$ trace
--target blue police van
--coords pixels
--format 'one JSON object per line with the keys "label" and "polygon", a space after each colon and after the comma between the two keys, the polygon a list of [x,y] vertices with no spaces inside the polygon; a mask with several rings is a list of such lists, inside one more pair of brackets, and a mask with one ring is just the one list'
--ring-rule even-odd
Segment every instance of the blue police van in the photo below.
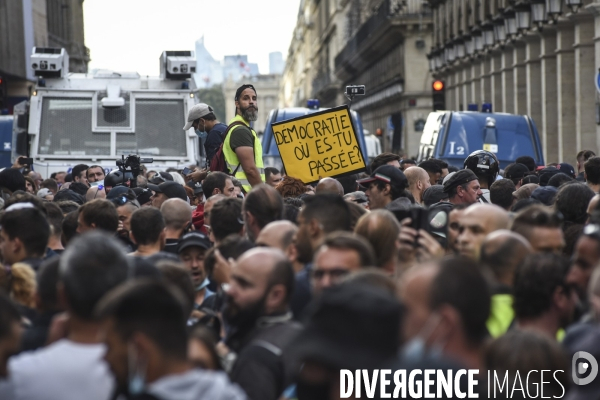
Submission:
{"label": "blue police van", "polygon": [[462,169],[465,158],[474,151],[483,149],[493,152],[497,157],[500,163],[500,167],[504,168],[520,156],[531,156],[539,166],[545,165],[542,147],[538,132],[534,122],[529,116],[508,114],[504,113],[440,111],[429,113],[421,139],[417,161],[422,161],[432,157],[443,160],[450,164]]}
{"label": "blue police van", "polygon": [[[268,116],[262,139],[263,157],[263,162],[265,167],[274,167],[280,170],[284,167],[281,158],[271,126],[271,124],[284,121],[317,112],[327,110],[327,108],[320,108],[317,101],[309,101],[308,107],[303,107],[283,108],[271,110]],[[369,159],[366,146],[363,126],[359,114],[355,111],[351,110],[350,112],[364,159]]]}

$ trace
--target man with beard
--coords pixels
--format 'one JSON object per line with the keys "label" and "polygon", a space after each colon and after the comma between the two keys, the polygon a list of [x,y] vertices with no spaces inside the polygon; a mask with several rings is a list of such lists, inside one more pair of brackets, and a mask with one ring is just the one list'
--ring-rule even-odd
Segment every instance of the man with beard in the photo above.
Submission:
{"label": "man with beard", "polygon": [[250,126],[250,122],[256,121],[258,115],[257,96],[255,88],[249,84],[244,84],[237,89],[235,96],[236,115],[229,123],[223,147],[223,152],[227,166],[231,174],[242,183],[243,188],[246,193],[250,191],[252,187],[265,181],[263,161],[262,147],[256,133]]}
{"label": "man with beard", "polygon": [[223,310],[223,318],[226,325],[227,335],[225,342],[231,352],[227,359],[236,359],[230,371],[231,382],[237,383],[246,393],[250,400],[277,400],[290,382],[292,366],[284,355],[284,350],[292,339],[300,330],[300,325],[292,321],[292,314],[289,310],[289,303],[294,284],[294,276],[292,266],[284,253],[277,249],[267,248],[255,248],[244,253],[233,266],[226,301]]}

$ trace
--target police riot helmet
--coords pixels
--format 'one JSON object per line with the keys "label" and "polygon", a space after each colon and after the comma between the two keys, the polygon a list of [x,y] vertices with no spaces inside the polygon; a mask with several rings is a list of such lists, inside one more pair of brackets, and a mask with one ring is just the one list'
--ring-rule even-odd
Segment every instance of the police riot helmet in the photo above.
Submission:
{"label": "police riot helmet", "polygon": [[464,161],[464,168],[472,171],[480,178],[485,178],[490,186],[495,181],[499,173],[499,162],[496,156],[492,152],[484,150],[477,150],[470,154]]}
{"label": "police riot helmet", "polygon": [[104,186],[107,187],[111,187],[122,186],[124,185],[124,181],[123,172],[119,170],[115,170],[106,175],[104,181]]}

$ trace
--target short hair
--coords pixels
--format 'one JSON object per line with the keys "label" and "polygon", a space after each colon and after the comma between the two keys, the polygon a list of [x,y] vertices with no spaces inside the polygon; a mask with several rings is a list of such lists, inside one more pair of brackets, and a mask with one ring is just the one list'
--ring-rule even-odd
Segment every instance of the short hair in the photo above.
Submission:
{"label": "short hair", "polygon": [[376,255],[376,266],[382,267],[393,259],[397,253],[396,241],[400,232],[400,226],[391,212],[386,210],[375,210],[362,216],[356,225],[354,232],[367,240],[373,248]]}
{"label": "short hair", "polygon": [[[484,241],[481,246],[480,262],[482,266],[489,268],[494,275],[496,279],[501,279],[506,278],[513,274],[517,267],[522,261],[524,257],[530,253],[530,248],[521,238],[508,236],[503,241],[500,245],[496,246]],[[514,232],[512,235],[516,235]]]}
{"label": "short hair", "polygon": [[392,201],[397,199],[401,197],[407,197],[414,205],[415,201],[414,198],[410,192],[406,190],[404,186],[396,184],[392,182],[387,183],[380,180],[377,180],[370,184],[376,185],[379,191],[383,191],[386,185],[390,185],[390,194]]}
{"label": "short hair", "polygon": [[385,165],[389,162],[396,161],[400,162],[401,157],[399,155],[392,153],[388,152],[384,152],[375,157],[371,163],[370,168],[371,173],[381,166]]}
{"label": "short hair", "polygon": [[516,271],[514,282],[514,294],[513,307],[517,318],[533,318],[538,317],[551,307],[553,294],[556,288],[562,287],[567,292],[569,292],[569,287],[566,282],[566,278],[569,268],[569,263],[566,258],[552,254],[539,253],[530,255],[526,258]]}
{"label": "short hair", "polygon": [[0,186],[7,189],[12,192],[19,190],[26,190],[25,178],[21,172],[17,169],[13,168],[6,168],[0,172]]}
{"label": "short hair", "polygon": [[547,183],[547,186],[551,186],[557,188],[568,182],[574,181],[574,178],[573,178],[568,175],[564,173],[557,173],[550,178]]}
{"label": "short hair", "polygon": [[271,175],[277,175],[281,173],[277,168],[271,167],[266,167],[265,169],[264,167],[265,177],[267,181],[269,179]]}
{"label": "short hair", "polygon": [[11,240],[17,238],[22,242],[28,257],[39,257],[44,256],[50,234],[50,227],[45,215],[37,208],[25,208],[13,210],[4,213],[0,218],[0,224],[1,228]]}
{"label": "short hair", "polygon": [[98,306],[97,314],[101,319],[109,318],[114,321],[116,330],[123,341],[128,341],[135,332],[140,332],[149,337],[163,353],[180,360],[185,360],[187,351],[187,339],[186,324],[188,316],[186,313],[185,302],[180,292],[166,283],[154,280],[140,280],[130,282],[111,292]]}
{"label": "short hair", "polygon": [[243,226],[242,209],[242,201],[237,198],[228,197],[216,203],[211,210],[211,228],[214,236],[217,241],[221,241],[230,234],[236,234],[240,232]]}
{"label": "short hair", "polygon": [[110,201],[103,199],[95,199],[86,203],[79,208],[79,212],[82,216],[84,222],[90,226],[95,223],[96,228],[105,230],[110,233],[116,232],[118,227],[118,214],[114,204]]}
{"label": "short hair", "polygon": [[580,224],[585,223],[588,217],[587,210],[590,200],[594,197],[595,193],[586,184],[576,181],[572,181],[561,186],[556,195],[554,205],[555,209],[563,215],[565,222],[570,222]]}
{"label": "short hair", "polygon": [[56,256],[46,260],[42,263],[36,277],[37,283],[37,293],[40,298],[43,309],[47,311],[52,310],[59,310],[60,308],[58,298],[57,285],[59,281],[59,269],[60,257]]}
{"label": "short hair", "polygon": [[350,228],[353,232],[358,222],[364,215],[368,214],[368,212],[365,207],[362,206],[353,202],[347,202],[351,216],[350,224]]}
{"label": "short hair", "polygon": [[185,201],[177,198],[173,198],[165,201],[161,206],[160,211],[164,218],[165,227],[172,229],[184,229],[192,220],[192,211]]}
{"label": "short hair", "polygon": [[202,184],[203,192],[207,199],[212,196],[215,188],[223,192],[226,184],[226,180],[232,177],[222,172],[212,172],[203,180]]}
{"label": "short hair", "polygon": [[465,191],[469,190],[468,189],[468,187],[471,181],[466,183],[453,186],[449,189],[448,194],[448,198],[450,199],[454,198],[457,194],[457,190],[459,186]]}
{"label": "short hair", "polygon": [[268,279],[267,288],[267,292],[274,286],[280,284],[284,286],[286,290],[286,295],[284,298],[284,303],[289,304],[294,290],[295,280],[295,275],[292,263],[287,259],[283,259],[278,261],[274,264],[273,269]]}
{"label": "short hair", "polygon": [[86,179],[89,175],[88,173],[90,169],[95,168],[101,168],[102,172],[106,175],[106,174],[103,167],[99,165],[92,165],[88,167],[86,171]]}
{"label": "short hair", "polygon": [[516,189],[515,184],[511,180],[507,179],[501,179],[492,183],[489,189],[490,191],[490,197],[491,203],[495,204],[499,206],[504,209],[508,210],[512,205],[514,198],[512,194]]}
{"label": "short hair", "polygon": [[511,229],[512,231],[520,234],[530,242],[532,231],[535,228],[562,228],[562,218],[555,212],[542,205],[531,205],[518,212],[512,224]]}
{"label": "short hair", "polygon": [[594,156],[586,160],[584,166],[585,171],[586,179],[589,183],[597,185],[600,184],[600,157]]}
{"label": "short hair", "polygon": [[443,169],[447,169],[448,165],[445,161],[433,158],[420,162],[418,166],[426,170],[427,172],[432,173],[439,173],[441,174]]}
{"label": "short hair", "polygon": [[253,242],[237,234],[233,234],[228,236],[220,242],[218,246],[211,248],[205,255],[205,260],[204,265],[207,276],[211,276],[216,262],[215,250],[219,250],[224,259],[228,260],[230,258],[235,260],[241,256],[242,254],[256,246]]}
{"label": "short hair", "polygon": [[69,187],[68,189],[84,197],[84,199],[89,188],[88,186],[81,182],[73,182]]}
{"label": "short hair", "polygon": [[133,212],[130,222],[131,232],[137,244],[142,245],[147,245],[156,243],[160,238],[161,233],[164,231],[165,223],[163,216],[158,209],[151,207],[143,207]]}
{"label": "short hair", "polygon": [[78,220],[79,213],[78,210],[70,212],[66,214],[63,220],[62,227],[62,245],[67,246],[74,237],[77,236]]}
{"label": "short hair", "polygon": [[[82,171],[83,172],[88,170],[89,166],[85,164],[79,164],[75,166],[74,166],[72,170],[71,174],[73,178],[73,182],[75,177],[80,177]],[[87,177],[87,171],[86,173],[86,179]]]}
{"label": "short hair", "polygon": [[0,340],[9,337],[12,333],[12,325],[16,323],[20,323],[21,317],[19,312],[15,304],[4,294],[0,292]]}
{"label": "short hair", "polygon": [[303,194],[307,192],[306,185],[300,180],[287,175],[282,178],[282,180],[277,184],[276,189],[280,194],[283,198],[292,197],[298,197]]}
{"label": "short hair", "polygon": [[482,343],[488,335],[486,323],[490,313],[491,297],[488,286],[479,266],[475,261],[462,257],[450,257],[441,261],[440,269],[432,283],[430,291],[430,309],[436,310],[446,303],[456,309],[461,318],[466,337],[471,343],[478,344]]}
{"label": "short hair", "polygon": [[528,156],[524,155],[526,156],[521,156],[516,159],[514,163],[520,164],[518,163],[525,165],[528,169],[528,170],[532,172],[535,171],[537,166],[535,160],[530,156]]}
{"label": "short hair", "polygon": [[200,120],[201,119],[207,120],[208,121],[212,121],[216,120],[216,117],[214,113],[213,112],[209,112],[209,113],[194,121],[196,122]]}
{"label": "short hair", "polygon": [[587,161],[592,157],[595,157],[596,155],[594,151],[590,150],[583,150],[579,151],[576,157],[579,163]]}
{"label": "short hair", "polygon": [[63,213],[61,209],[56,203],[47,202],[43,204],[47,214],[47,220],[52,230],[51,234],[54,236],[60,236],[62,233],[62,225],[64,218]]}
{"label": "short hair", "polygon": [[187,312],[186,315],[190,315],[194,309],[196,292],[190,273],[181,263],[172,261],[163,260],[158,262],[156,266],[165,282],[170,284],[179,289],[183,295],[186,301],[186,308]]}
{"label": "short hair", "polygon": [[75,238],[72,243],[61,256],[60,263],[60,280],[63,285],[70,312],[83,320],[94,320],[94,308],[103,296],[126,280],[128,275],[128,260],[122,247],[115,238],[103,232],[92,231]]}
{"label": "short hair", "polygon": [[25,192],[21,191],[17,191],[4,202],[4,208],[5,210],[14,204],[21,203],[30,203],[38,209],[44,213],[47,211],[43,208],[44,200],[37,196],[30,193]]}
{"label": "short hair", "polygon": [[319,221],[323,228],[324,233],[329,233],[340,230],[343,231],[351,231],[350,223],[351,215],[347,202],[339,195],[325,193],[307,197],[304,201],[305,205],[300,214],[307,220],[315,219]]}
{"label": "short hair", "polygon": [[40,188],[47,188],[51,191],[53,192],[57,192],[58,190],[58,186],[57,182],[53,179],[46,179],[40,184]]}
{"label": "short hair", "polygon": [[73,201],[67,200],[62,200],[64,201],[59,201],[54,204],[57,204],[64,214],[67,214],[73,211],[77,211],[80,207],[80,205]]}
{"label": "short hair", "polygon": [[329,248],[339,250],[348,250],[358,252],[361,267],[370,267],[376,265],[376,259],[374,250],[370,243],[360,235],[347,232],[334,232],[327,235],[315,253],[315,256],[322,248]]}
{"label": "short hair", "polygon": [[351,193],[356,191],[358,190],[358,186],[357,181],[359,179],[359,175],[357,174],[350,174],[352,175],[347,175],[335,178],[342,186],[345,194]]}
{"label": "short hair", "polygon": [[282,198],[274,188],[266,184],[260,184],[260,185],[253,187],[251,191],[247,194],[243,202],[243,208],[244,212],[249,212],[257,221],[258,225],[261,229],[271,222],[282,219],[283,215],[283,208],[284,204]]}

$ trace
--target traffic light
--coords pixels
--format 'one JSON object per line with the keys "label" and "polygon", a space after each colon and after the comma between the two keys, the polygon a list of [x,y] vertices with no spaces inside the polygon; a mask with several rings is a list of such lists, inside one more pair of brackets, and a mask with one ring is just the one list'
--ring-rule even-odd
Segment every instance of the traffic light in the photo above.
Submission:
{"label": "traffic light", "polygon": [[446,110],[445,101],[445,83],[440,80],[435,80],[432,85],[432,90],[433,110],[435,111],[442,110]]}

